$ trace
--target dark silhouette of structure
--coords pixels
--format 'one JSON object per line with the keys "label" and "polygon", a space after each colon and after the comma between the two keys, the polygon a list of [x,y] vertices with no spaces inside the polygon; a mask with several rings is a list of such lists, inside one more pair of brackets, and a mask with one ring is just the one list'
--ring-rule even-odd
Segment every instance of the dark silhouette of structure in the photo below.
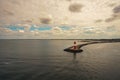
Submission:
{"label": "dark silhouette of structure", "polygon": [[77,53],[81,53],[83,50],[78,47],[78,44],[77,46],[75,41],[74,40],[74,45],[71,47],[65,49],[63,50],[71,53],[73,53],[73,58],[75,61]]}

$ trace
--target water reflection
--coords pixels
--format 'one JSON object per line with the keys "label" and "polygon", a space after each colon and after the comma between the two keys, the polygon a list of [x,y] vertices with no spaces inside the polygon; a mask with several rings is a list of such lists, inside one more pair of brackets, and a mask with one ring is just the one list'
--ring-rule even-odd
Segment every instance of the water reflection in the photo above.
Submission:
{"label": "water reflection", "polygon": [[73,53],[73,60],[76,60],[76,54],[78,53]]}
{"label": "water reflection", "polygon": [[77,54],[78,54],[84,51],[82,49],[79,53],[75,52],[73,54],[73,60],[76,60],[77,56]]}

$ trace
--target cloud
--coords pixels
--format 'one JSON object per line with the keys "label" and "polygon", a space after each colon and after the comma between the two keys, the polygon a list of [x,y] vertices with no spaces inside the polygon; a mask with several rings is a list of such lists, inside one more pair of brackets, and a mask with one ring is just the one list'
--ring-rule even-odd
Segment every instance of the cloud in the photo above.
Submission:
{"label": "cloud", "polygon": [[110,7],[114,7],[116,4],[116,3],[112,3],[107,5]]}
{"label": "cloud", "polygon": [[106,29],[107,32],[112,32],[116,31],[116,27],[112,26],[108,26]]}
{"label": "cloud", "polygon": [[[118,0],[113,1],[95,0],[62,0],[50,0],[52,1],[46,0],[27,0],[1,0],[0,3],[0,23],[13,24],[26,23],[31,24],[52,24],[50,23],[59,24],[77,25],[85,25],[85,26],[93,24],[93,25],[97,25],[92,23],[94,22],[93,21],[98,19],[102,19],[102,20],[109,17],[111,14],[111,7],[106,6],[106,5],[111,4],[111,6],[115,5],[113,3],[117,3],[118,6]],[[50,14],[52,15],[52,18],[46,17],[46,16]],[[66,16],[69,18],[66,20],[64,20],[65,15]],[[74,14],[74,13],[78,13],[78,14]],[[99,21],[97,22],[101,24]],[[79,14],[79,12],[80,12],[82,13]],[[5,10],[5,11],[2,10],[6,9]],[[27,20],[22,20],[25,19]],[[30,20],[33,19],[35,20]],[[2,21],[4,22],[1,22]]]}
{"label": "cloud", "polygon": [[112,16],[106,19],[105,22],[112,22],[120,19],[120,5],[117,6],[112,9],[113,13]]}
{"label": "cloud", "polygon": [[81,12],[81,10],[83,6],[82,4],[74,3],[75,4],[70,4],[69,9],[70,12],[75,12],[73,13]]}
{"label": "cloud", "polygon": [[63,30],[59,27],[53,27],[52,30],[51,30],[54,35],[62,34],[63,32]]}
{"label": "cloud", "polygon": [[49,18],[40,18],[40,22],[43,24],[50,24],[52,20]]}
{"label": "cloud", "polygon": [[[11,3],[16,5],[20,5],[20,1],[12,0],[11,1]],[[22,1],[23,0],[21,0],[21,1]]]}
{"label": "cloud", "polygon": [[31,20],[22,20],[22,23],[32,24],[33,21]]}
{"label": "cloud", "polygon": [[113,7],[113,12],[116,13],[120,13],[120,5],[118,7],[117,5],[114,9]]}
{"label": "cloud", "polygon": [[84,34],[96,34],[96,33],[99,29],[100,28],[88,27],[84,27],[82,30]]}
{"label": "cloud", "polygon": [[[110,25],[119,26],[120,24],[120,15],[119,4],[120,0],[76,0],[0,0],[0,25],[10,24],[11,25],[16,24],[20,26],[24,27],[24,30],[20,30],[14,31],[10,29],[1,30],[0,33],[1,31],[0,35],[6,34],[8,35],[9,34],[13,36],[16,35],[31,36],[31,38],[34,38],[34,35],[39,37],[40,38],[46,38],[43,36],[54,38],[58,36],[62,38],[69,38],[74,37],[75,39],[77,35],[81,38],[85,37],[87,35],[96,35],[96,37],[101,37],[101,35],[97,33],[102,33],[107,34],[107,29],[105,33],[104,27],[105,28]],[[99,30],[95,28],[90,30],[88,29],[80,29],[83,27],[87,27],[85,26],[92,27],[90,26],[97,27],[97,26],[102,30]],[[34,24],[38,26],[34,29],[32,33],[30,30],[31,28]],[[61,24],[69,26],[68,25],[71,27],[60,27]],[[51,28],[48,28],[45,26],[42,25],[47,24],[48,26],[51,26]],[[76,25],[80,27],[70,26],[71,25]],[[109,34],[113,35],[114,32],[109,33]],[[117,31],[119,28],[120,27],[117,27]],[[92,36],[88,36],[85,38],[90,37]],[[120,33],[117,32],[116,35]],[[4,27],[6,26],[2,26],[0,27]],[[110,30],[110,29],[108,30],[109,32]]]}
{"label": "cloud", "polygon": [[12,16],[13,17],[15,15],[14,12],[6,8],[7,9],[2,8],[4,9],[0,9],[0,15],[1,17]]}
{"label": "cloud", "polygon": [[18,30],[18,32],[22,33],[26,32],[23,30]]}
{"label": "cloud", "polygon": [[[6,37],[10,38],[10,36],[12,36],[11,38],[17,38],[15,39],[19,38],[32,39],[73,39],[78,38],[76,39],[81,39],[88,38],[86,39],[95,38],[111,38],[120,36],[119,31],[120,33],[120,29],[118,30],[119,27],[113,26],[108,26],[105,28],[104,29],[99,27],[87,27],[83,26],[85,27],[73,26],[75,27],[70,26],[68,26],[72,28],[66,29],[62,29],[66,27],[56,26],[50,26],[47,27],[47,25],[42,25],[43,26],[35,25],[19,24],[16,25],[18,26],[14,25],[12,26],[16,26],[16,29],[18,30],[14,30],[10,28],[6,27],[1,27],[0,30],[0,38],[4,38]],[[35,27],[35,30],[30,31],[32,30],[29,29],[33,26]],[[46,27],[48,30],[39,30],[43,28],[45,29]],[[20,27],[24,27],[26,29],[21,29]],[[49,27],[52,29],[48,29],[48,28]]]}
{"label": "cloud", "polygon": [[3,12],[7,15],[11,16],[15,15],[13,12],[5,9]]}
{"label": "cloud", "polygon": [[105,22],[112,22],[120,19],[120,14],[118,13],[119,14],[115,13],[111,16],[111,17],[106,19]]}
{"label": "cloud", "polygon": [[115,18],[113,17],[109,18],[108,18],[104,21],[107,22],[111,22],[115,20]]}
{"label": "cloud", "polygon": [[99,19],[95,21],[95,23],[99,23],[103,21],[104,20]]}
{"label": "cloud", "polygon": [[71,2],[73,0],[65,0]]}

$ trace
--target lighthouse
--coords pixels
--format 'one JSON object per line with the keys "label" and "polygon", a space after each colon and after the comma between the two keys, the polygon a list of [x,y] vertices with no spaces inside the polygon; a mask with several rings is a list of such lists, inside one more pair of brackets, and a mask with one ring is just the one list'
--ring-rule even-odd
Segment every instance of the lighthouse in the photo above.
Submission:
{"label": "lighthouse", "polygon": [[76,41],[74,41],[72,46],[65,49],[63,50],[71,53],[75,53],[74,54],[75,57],[76,53],[79,53],[83,51],[82,48],[81,50],[79,46],[83,45],[81,44],[82,45],[77,45]]}
{"label": "lighthouse", "polygon": [[75,40],[74,43],[73,49],[76,50],[77,49],[76,42]]}

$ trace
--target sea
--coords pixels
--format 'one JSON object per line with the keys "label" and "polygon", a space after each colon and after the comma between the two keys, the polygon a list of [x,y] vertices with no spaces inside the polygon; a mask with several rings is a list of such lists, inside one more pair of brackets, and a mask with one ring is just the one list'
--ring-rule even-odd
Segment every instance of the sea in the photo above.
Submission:
{"label": "sea", "polygon": [[78,45],[79,44],[81,44],[85,43],[80,40],[33,40],[20,40],[18,39],[14,40],[10,39],[2,40],[1,38],[0,43],[0,80],[120,80],[120,42],[110,43],[100,43],[87,45],[82,47],[83,52],[79,53],[76,54],[76,57],[73,53],[65,52],[64,49],[73,45],[73,42],[76,41]]}

